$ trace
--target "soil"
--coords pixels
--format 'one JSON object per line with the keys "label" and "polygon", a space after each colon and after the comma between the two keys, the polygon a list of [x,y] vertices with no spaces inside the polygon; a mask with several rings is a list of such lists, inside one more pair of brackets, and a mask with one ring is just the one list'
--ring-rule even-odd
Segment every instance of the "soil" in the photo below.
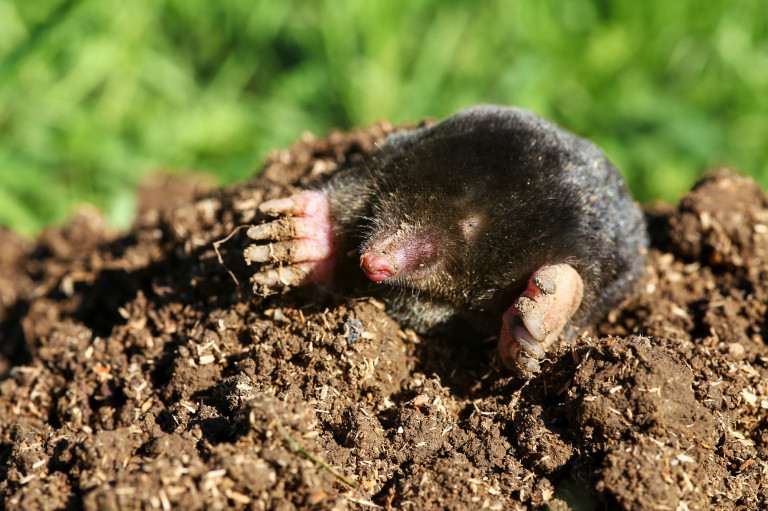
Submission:
{"label": "soil", "polygon": [[649,266],[640,293],[572,345],[559,348],[538,376],[526,383],[497,365],[494,338],[478,345],[420,337],[387,317],[381,298],[338,295],[309,288],[263,298],[251,292],[241,251],[247,243],[243,226],[259,221],[255,208],[261,201],[290,193],[372,150],[394,128],[384,123],[362,130],[304,138],[289,149],[271,154],[261,175],[249,184],[221,189],[157,179],[145,186],[136,223],[128,233],[113,231],[97,211],[85,207],[69,225],[47,229],[33,242],[0,230],[0,490],[6,509],[527,509],[768,509],[768,199],[752,180],[723,170],[710,174],[675,206],[655,206],[647,211],[652,240]]}

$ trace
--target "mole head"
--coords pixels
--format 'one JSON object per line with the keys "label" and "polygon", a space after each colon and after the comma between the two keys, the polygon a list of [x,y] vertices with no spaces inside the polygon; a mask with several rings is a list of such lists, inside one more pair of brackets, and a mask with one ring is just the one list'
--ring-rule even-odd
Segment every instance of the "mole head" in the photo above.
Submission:
{"label": "mole head", "polygon": [[437,174],[421,167],[414,173],[387,175],[375,199],[369,221],[369,233],[361,248],[361,268],[370,280],[427,291],[433,294],[455,293],[473,272],[475,247],[483,238],[489,223],[489,210],[487,201],[478,196],[476,186],[468,187],[466,181],[472,177],[449,172],[444,168]]}

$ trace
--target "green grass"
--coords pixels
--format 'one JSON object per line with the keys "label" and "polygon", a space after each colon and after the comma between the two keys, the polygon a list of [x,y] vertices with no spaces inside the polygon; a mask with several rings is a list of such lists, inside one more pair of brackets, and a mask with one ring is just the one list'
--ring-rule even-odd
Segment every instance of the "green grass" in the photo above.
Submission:
{"label": "green grass", "polygon": [[157,168],[181,170],[193,168],[215,173],[225,182],[248,179],[271,148],[284,147],[306,130],[320,134],[332,127],[362,126],[384,117],[397,122],[444,116],[473,103],[492,102],[525,106],[600,144],[625,174],[636,196],[644,201],[659,198],[673,202],[708,166],[727,164],[768,183],[768,4],[763,0],[694,0],[623,2],[572,0],[513,1],[403,0],[256,1],[148,0],[53,0],[42,2],[0,0],[0,223],[31,235],[47,224],[64,220],[78,202],[91,202],[104,210],[115,225],[124,226],[130,221],[135,188],[147,171]]}

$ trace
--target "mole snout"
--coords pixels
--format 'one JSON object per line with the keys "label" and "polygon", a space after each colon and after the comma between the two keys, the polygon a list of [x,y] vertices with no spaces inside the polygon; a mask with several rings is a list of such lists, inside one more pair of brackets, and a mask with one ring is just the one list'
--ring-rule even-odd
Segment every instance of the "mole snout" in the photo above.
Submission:
{"label": "mole snout", "polygon": [[434,273],[434,262],[437,251],[435,242],[428,233],[423,230],[401,230],[391,231],[372,237],[366,245],[360,258],[360,264],[367,277],[374,282],[382,282],[392,279],[408,279],[412,281],[417,281],[428,277]]}
{"label": "mole snout", "polygon": [[382,254],[366,252],[361,257],[361,266],[369,279],[375,282],[382,282],[393,276],[397,271],[397,267],[392,258]]}

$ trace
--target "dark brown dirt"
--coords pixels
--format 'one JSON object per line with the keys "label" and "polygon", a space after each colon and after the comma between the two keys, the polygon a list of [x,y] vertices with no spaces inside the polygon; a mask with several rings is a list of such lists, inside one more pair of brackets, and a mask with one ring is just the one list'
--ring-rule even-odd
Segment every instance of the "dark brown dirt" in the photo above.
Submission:
{"label": "dark brown dirt", "polygon": [[[212,245],[241,225],[254,223],[256,206],[264,199],[282,196],[372,149],[393,128],[383,124],[368,129],[304,140],[270,157],[264,173],[250,185],[204,191],[171,181],[146,188],[139,218],[129,234],[116,233],[94,210],[85,209],[69,226],[47,229],[34,243],[0,230],[0,463],[0,494],[7,509],[427,509],[540,508],[563,509],[764,509],[768,507],[768,327],[768,200],[751,180],[722,171],[697,185],[676,207],[658,207],[648,214],[654,241],[647,276],[639,295],[574,345],[560,348],[541,374],[526,384],[495,366],[495,339],[478,346],[417,337],[388,318],[380,301],[364,297],[343,297],[308,289],[263,299],[247,290],[248,268],[242,264],[243,230],[221,245],[224,263],[241,282],[238,287],[219,261]],[[358,486],[354,489],[320,462]]]}

